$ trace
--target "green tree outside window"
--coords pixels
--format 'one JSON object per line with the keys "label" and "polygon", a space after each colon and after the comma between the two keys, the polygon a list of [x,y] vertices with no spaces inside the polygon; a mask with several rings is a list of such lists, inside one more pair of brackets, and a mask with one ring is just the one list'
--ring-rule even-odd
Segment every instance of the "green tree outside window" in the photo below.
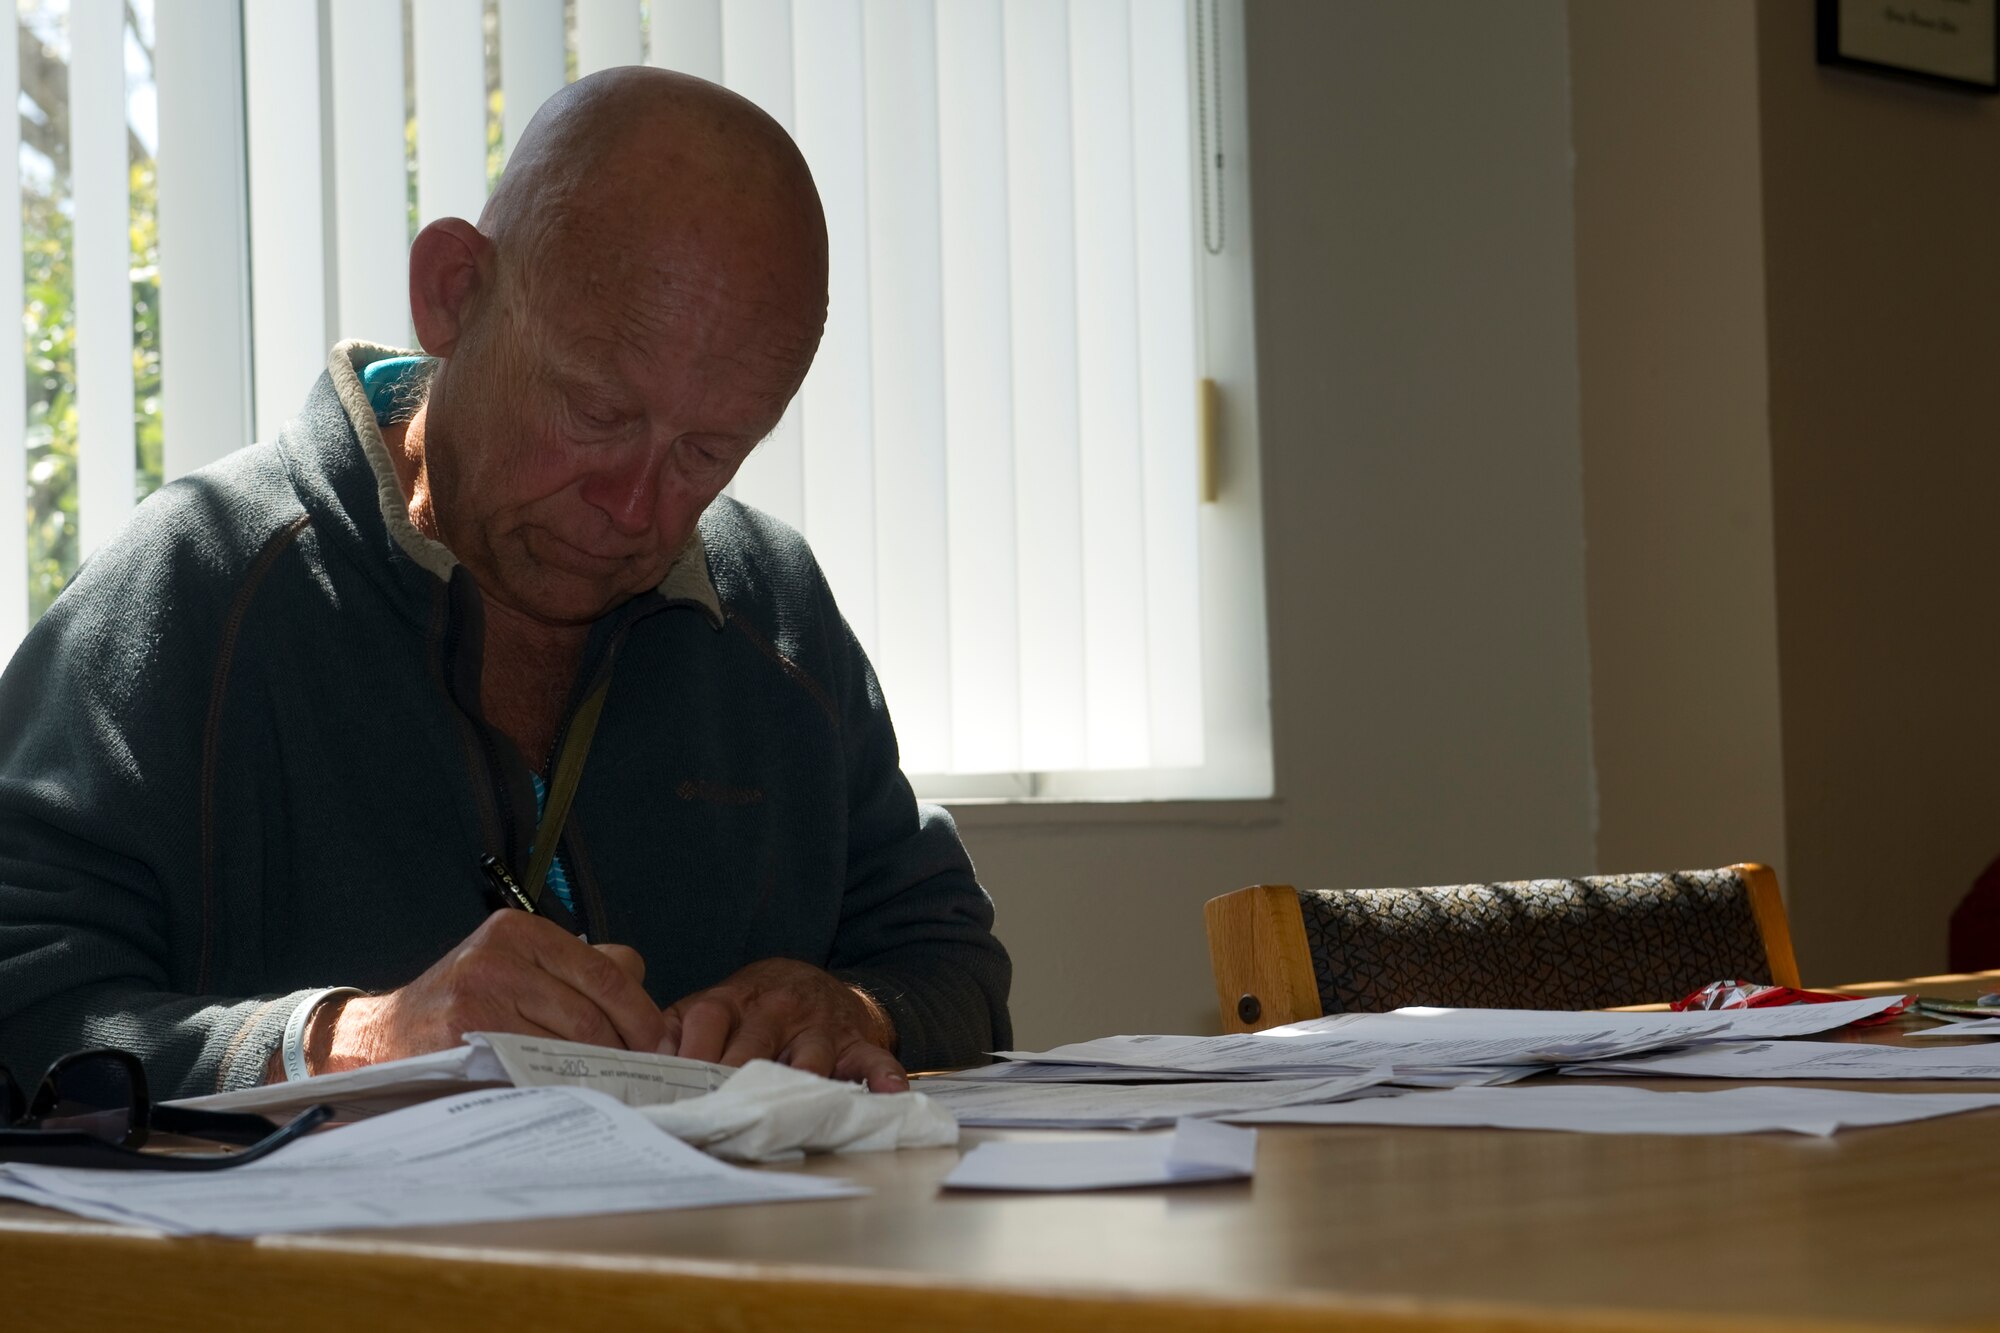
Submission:
{"label": "green tree outside window", "polygon": [[[23,242],[29,592],[30,616],[39,617],[62,590],[78,564],[77,462],[71,200],[68,162],[67,65],[60,50],[44,37],[57,31],[66,5],[23,5],[19,22],[23,90],[21,183]],[[152,494],[162,480],[163,426],[161,410],[156,165],[139,134],[130,133],[130,245],[137,498]],[[139,45],[150,70],[150,28],[128,4],[128,36]]]}

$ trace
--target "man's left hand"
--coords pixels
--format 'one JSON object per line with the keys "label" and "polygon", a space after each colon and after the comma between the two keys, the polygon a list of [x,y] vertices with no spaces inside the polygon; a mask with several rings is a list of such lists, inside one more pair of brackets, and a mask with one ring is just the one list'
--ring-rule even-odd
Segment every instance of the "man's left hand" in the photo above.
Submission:
{"label": "man's left hand", "polygon": [[746,966],[717,985],[685,997],[664,1011],[667,1034],[658,1048],[663,1053],[735,1066],[757,1058],[776,1060],[802,1070],[846,1081],[864,1081],[876,1093],[908,1090],[906,1073],[891,1051],[896,1037],[888,1015],[870,998],[821,969],[792,959],[767,959]]}

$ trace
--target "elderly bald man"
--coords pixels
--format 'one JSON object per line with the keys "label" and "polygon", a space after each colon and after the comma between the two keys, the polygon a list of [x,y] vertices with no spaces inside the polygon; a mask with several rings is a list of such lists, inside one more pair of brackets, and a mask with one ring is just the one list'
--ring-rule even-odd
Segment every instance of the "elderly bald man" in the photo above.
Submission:
{"label": "elderly bald man", "polygon": [[719,492],[776,424],[810,365],[826,315],[826,232],[806,164],[778,125],[735,94],[661,70],[624,69],[580,80],[538,113],[479,221],[434,221],[410,252],[410,302],[424,357],[347,342],[281,435],[159,492],[47,612],[0,680],[0,1062],[31,1070],[69,1050],[110,1044],[138,1051],[164,1093],[193,1095],[446,1048],[474,1029],[514,1031],[735,1063],[764,1056],[883,1089],[904,1086],[903,1067],[970,1063],[1008,1041],[1008,957],[991,933],[992,909],[946,815],[912,800],[880,689],[803,539]]}

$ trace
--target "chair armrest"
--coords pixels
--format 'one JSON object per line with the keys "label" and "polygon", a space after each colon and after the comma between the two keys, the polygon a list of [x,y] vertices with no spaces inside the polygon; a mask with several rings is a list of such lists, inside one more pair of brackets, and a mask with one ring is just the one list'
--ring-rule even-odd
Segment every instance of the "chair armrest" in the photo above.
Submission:
{"label": "chair armrest", "polygon": [[1254,885],[1211,899],[1205,904],[1204,914],[1223,1032],[1248,1032],[1320,1016],[1322,1011],[1297,891],[1289,885]]}
{"label": "chair armrest", "polygon": [[1758,863],[1742,863],[1731,867],[1743,877],[1753,915],[1764,946],[1773,982],[1779,986],[1800,988],[1802,984],[1789,929],[1788,919],[1777,877],[1773,869]]}

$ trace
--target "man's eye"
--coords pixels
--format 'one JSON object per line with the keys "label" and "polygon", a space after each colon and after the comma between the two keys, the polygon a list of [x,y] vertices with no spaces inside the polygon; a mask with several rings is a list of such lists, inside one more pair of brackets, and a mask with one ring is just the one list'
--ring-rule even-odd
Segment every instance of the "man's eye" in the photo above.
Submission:
{"label": "man's eye", "polygon": [[681,443],[684,458],[693,467],[699,469],[712,469],[723,465],[724,459],[721,454],[710,447],[683,439]]}
{"label": "man's eye", "polygon": [[619,409],[570,398],[567,404],[570,417],[577,426],[587,431],[601,433],[614,431],[627,421],[627,415]]}

